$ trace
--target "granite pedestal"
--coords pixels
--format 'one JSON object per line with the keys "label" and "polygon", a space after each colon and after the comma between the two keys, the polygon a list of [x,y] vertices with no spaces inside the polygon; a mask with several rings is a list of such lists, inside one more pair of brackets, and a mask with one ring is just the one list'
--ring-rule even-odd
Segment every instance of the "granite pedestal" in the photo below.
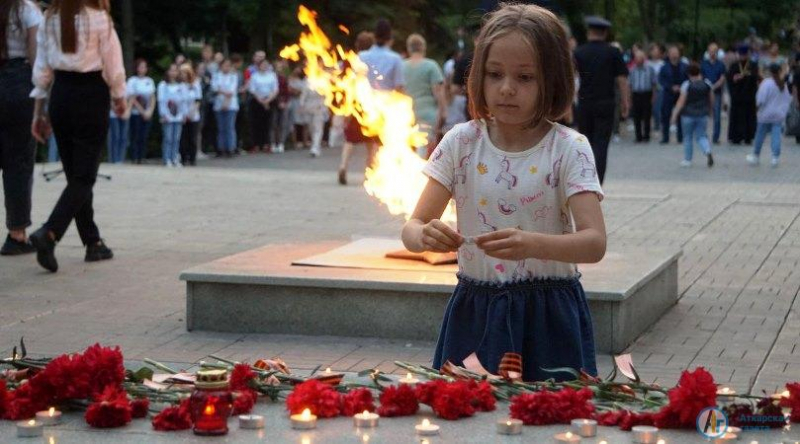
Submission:
{"label": "granite pedestal", "polygon": [[[309,244],[271,245],[237,254],[186,270],[179,277],[187,283],[187,329],[228,332],[376,337],[432,341],[436,339],[446,303],[457,281],[453,266],[432,270],[427,265],[415,270],[372,268],[357,268],[361,258],[346,256],[344,262],[352,261],[353,268],[299,265],[293,263],[343,246],[342,241]],[[680,251],[649,249],[645,251],[609,251],[601,263],[581,266],[582,280],[592,312],[597,352],[620,353],[677,301],[677,267]],[[393,268],[392,260],[376,258],[375,265],[368,260],[366,266]],[[401,264],[400,268],[415,268],[415,264]]]}

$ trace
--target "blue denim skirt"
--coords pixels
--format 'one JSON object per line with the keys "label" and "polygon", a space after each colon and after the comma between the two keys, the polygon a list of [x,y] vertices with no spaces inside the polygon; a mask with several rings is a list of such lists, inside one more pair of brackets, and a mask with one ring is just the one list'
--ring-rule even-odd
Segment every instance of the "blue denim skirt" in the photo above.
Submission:
{"label": "blue denim skirt", "polygon": [[593,376],[597,375],[592,321],[585,294],[578,277],[561,279],[539,279],[507,283],[492,283],[480,282],[459,274],[459,281],[447,305],[432,365],[438,370],[447,360],[457,365],[463,365],[463,360],[474,352],[487,371],[497,375],[501,358],[509,351],[522,355],[523,381],[540,381],[548,379],[563,380],[574,379],[571,374],[564,372],[552,373],[541,369],[565,367],[582,370]]}

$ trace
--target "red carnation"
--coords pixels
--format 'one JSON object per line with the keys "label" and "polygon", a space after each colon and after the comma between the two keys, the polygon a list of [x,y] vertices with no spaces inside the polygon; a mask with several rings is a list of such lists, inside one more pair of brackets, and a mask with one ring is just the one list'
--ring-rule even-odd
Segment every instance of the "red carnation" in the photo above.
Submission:
{"label": "red carnation", "polygon": [[472,391],[472,405],[479,411],[485,412],[494,411],[496,407],[496,400],[492,386],[488,382],[484,381],[478,383],[471,379],[470,383],[470,387]]}
{"label": "red carnation", "polygon": [[103,391],[88,408],[85,414],[86,421],[90,426],[98,428],[111,428],[124,426],[130,422],[132,417],[132,410],[125,391],[115,386],[109,385]]}
{"label": "red carnation", "polygon": [[359,388],[353,390],[342,396],[342,406],[341,410],[343,415],[347,416],[351,416],[364,411],[375,412],[375,407],[372,392],[366,388]]}
{"label": "red carnation", "polygon": [[594,395],[590,388],[586,388],[576,391],[570,388],[565,388],[559,391],[544,391],[514,396],[510,407],[511,417],[522,420],[527,425],[569,424],[572,419],[593,417],[594,406],[590,401]]}
{"label": "red carnation", "polygon": [[244,390],[235,392],[235,398],[233,404],[233,414],[237,415],[250,413],[254,406],[257,400],[257,392],[251,389],[252,390]]}
{"label": "red carnation", "polygon": [[154,417],[151,422],[155,430],[162,431],[186,430],[192,427],[192,421],[189,409],[189,399],[185,399],[177,406],[167,407]]}
{"label": "red carnation", "polygon": [[635,426],[641,425],[645,425],[652,426],[657,421],[656,417],[657,413],[634,413],[626,411],[626,414],[620,419],[619,425],[620,429],[624,431],[629,431]]}
{"label": "red carnation", "polygon": [[16,390],[9,392],[9,397],[4,418],[11,420],[15,420],[28,419],[34,417],[37,412],[46,409],[49,405],[45,396],[36,393],[31,382],[21,384]]}
{"label": "red carnation", "polygon": [[391,386],[384,389],[380,396],[380,406],[378,410],[379,415],[387,417],[402,416],[407,416],[415,414],[418,410],[419,406],[414,390],[406,384],[398,386]]}
{"label": "red carnation", "polygon": [[341,406],[340,394],[334,390],[331,386],[314,379],[311,379],[296,386],[291,394],[287,397],[286,402],[287,410],[292,414],[299,414],[306,408],[310,409],[311,413],[323,418],[339,416]]}
{"label": "red carnation", "polygon": [[9,402],[11,397],[7,389],[5,380],[0,379],[0,418],[4,418],[5,414],[8,409]]}
{"label": "red carnation", "polygon": [[759,421],[757,425],[761,427],[776,428],[783,428],[786,424],[786,419],[780,406],[780,402],[776,401],[769,397],[763,398],[757,403],[756,407],[757,409],[756,414],[761,416],[762,421]]}
{"label": "red carnation", "polygon": [[415,389],[415,393],[417,398],[420,403],[428,405],[432,405],[439,387],[440,388],[448,383],[443,380],[438,379],[426,383],[418,384]]}
{"label": "red carnation", "polygon": [[786,387],[789,392],[789,398],[781,398],[781,406],[786,407],[791,409],[790,417],[790,421],[796,423],[800,423],[800,382],[796,382],[792,383],[787,383]]}
{"label": "red carnation", "polygon": [[81,357],[82,363],[88,376],[91,376],[90,382],[92,387],[92,391],[91,395],[101,392],[106,386],[111,385],[118,388],[122,383],[124,379],[125,371],[123,363],[123,356],[119,347],[112,348],[108,347],[103,347],[98,344],[94,344],[86,349]]}
{"label": "red carnation", "polygon": [[595,418],[598,422],[599,425],[606,426],[618,426],[623,417],[629,414],[629,412],[625,410],[616,410],[614,411],[607,411],[597,414]]}
{"label": "red carnation", "polygon": [[252,389],[250,385],[250,381],[256,378],[257,374],[252,370],[249,364],[243,363],[235,365],[231,373],[230,380],[230,388],[233,390],[240,390],[242,391]]}
{"label": "red carnation", "polygon": [[131,413],[133,418],[143,418],[147,416],[149,409],[149,400],[146,398],[137,398],[131,402]]}
{"label": "red carnation", "polygon": [[67,400],[89,398],[92,394],[92,377],[81,356],[82,355],[60,355],[49,362],[46,368],[29,380],[33,387],[48,395],[45,403],[56,403]]}
{"label": "red carnation", "polygon": [[694,372],[683,371],[677,386],[668,391],[669,404],[663,407],[655,416],[655,426],[662,428],[694,428],[696,419],[701,410],[707,407],[716,407],[716,394],[717,388],[712,375],[702,367],[698,367]]}
{"label": "red carnation", "polygon": [[432,406],[431,406],[436,415],[444,419],[453,420],[474,415],[475,409],[472,404],[473,397],[473,393],[467,381],[458,381],[442,386],[436,391]]}

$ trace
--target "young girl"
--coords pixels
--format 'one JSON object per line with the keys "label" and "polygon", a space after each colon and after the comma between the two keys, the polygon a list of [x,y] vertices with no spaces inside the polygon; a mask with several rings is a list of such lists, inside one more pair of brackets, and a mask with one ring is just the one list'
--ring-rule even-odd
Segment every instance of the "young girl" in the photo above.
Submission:
{"label": "young girl", "polygon": [[713,85],[703,77],[700,67],[697,63],[691,63],[687,69],[689,80],[683,82],[680,88],[680,95],[671,116],[671,124],[676,124],[680,115],[680,123],[684,137],[684,159],[681,163],[681,167],[691,167],[693,154],[693,143],[695,140],[707,158],[707,167],[712,167],[714,163],[710,144],[706,132],[708,118],[713,116],[712,112],[714,99],[713,92]]}
{"label": "young girl", "polygon": [[220,71],[212,78],[211,89],[215,94],[214,108],[216,121],[218,130],[217,140],[218,158],[222,155],[229,157],[237,150],[236,123],[236,118],[239,108],[238,92],[240,83],[238,73],[232,69],[232,62],[228,59],[224,59],[220,65]]}
{"label": "young girl", "polygon": [[768,66],[768,72],[772,76],[761,82],[756,95],[757,117],[757,127],[755,139],[754,150],[752,154],[747,155],[746,160],[751,165],[758,165],[760,153],[768,132],[771,136],[771,149],[772,153],[771,166],[774,168],[778,166],[781,149],[782,126],[788,113],[792,100],[792,96],[788,87],[781,74],[781,65],[774,63]]}
{"label": "young girl", "polygon": [[196,161],[198,145],[199,126],[201,118],[200,113],[200,102],[202,98],[202,89],[200,80],[195,74],[190,61],[180,66],[180,80],[184,87],[183,105],[185,110],[185,118],[182,131],[180,147],[180,156],[182,165],[196,166]]}
{"label": "young girl", "polygon": [[158,99],[160,120],[162,125],[162,158],[166,167],[178,167],[182,166],[179,160],[179,149],[183,123],[186,115],[186,109],[184,100],[186,87],[179,80],[179,71],[177,65],[171,64],[163,80],[159,83],[157,95]]}
{"label": "young girl", "polygon": [[136,71],[136,75],[129,78],[127,84],[127,93],[130,98],[131,109],[130,114],[130,125],[132,152],[132,161],[137,164],[141,164],[142,160],[146,158],[146,147],[153,114],[155,110],[156,102],[155,95],[156,87],[151,77],[147,76],[148,72],[148,65],[145,60],[140,59],[135,62]]}
{"label": "young girl", "polygon": [[[523,380],[566,379],[570,374],[544,372],[542,368],[569,367],[596,374],[595,356],[591,316],[575,263],[597,263],[605,254],[606,235],[600,202],[603,196],[587,139],[569,128],[553,123],[568,111],[574,91],[572,60],[564,27],[555,15],[540,7],[529,5],[505,5],[488,17],[481,30],[469,76],[468,90],[471,112],[478,119],[454,126],[434,151],[423,172],[430,178],[411,219],[404,226],[402,238],[409,251],[459,252],[459,282],[447,306],[433,362],[435,369],[447,362],[475,364],[474,356],[486,370],[496,374],[502,356],[509,351],[522,355]],[[451,198],[456,202],[458,221],[457,232],[439,219]]]}

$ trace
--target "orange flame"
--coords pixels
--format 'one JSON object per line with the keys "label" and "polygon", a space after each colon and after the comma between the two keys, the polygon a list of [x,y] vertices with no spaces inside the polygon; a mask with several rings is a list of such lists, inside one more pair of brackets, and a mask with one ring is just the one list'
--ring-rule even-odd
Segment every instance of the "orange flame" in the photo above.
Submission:
{"label": "orange flame", "polygon": [[[334,114],[342,116],[353,116],[360,124],[365,135],[379,137],[381,145],[376,156],[374,168],[366,168],[364,185],[367,193],[384,203],[392,215],[401,215],[409,219],[428,179],[421,171],[427,162],[414,153],[411,147],[424,146],[427,142],[427,136],[415,123],[411,97],[396,91],[374,90],[369,83],[367,65],[362,62],[354,51],[345,49],[340,45],[334,46],[316,22],[316,12],[300,5],[297,18],[308,30],[301,34],[298,43],[283,48],[279,56],[298,62],[302,56],[306,59],[305,73],[310,87],[325,98],[326,105]],[[451,204],[440,219],[455,222],[455,211]]]}

